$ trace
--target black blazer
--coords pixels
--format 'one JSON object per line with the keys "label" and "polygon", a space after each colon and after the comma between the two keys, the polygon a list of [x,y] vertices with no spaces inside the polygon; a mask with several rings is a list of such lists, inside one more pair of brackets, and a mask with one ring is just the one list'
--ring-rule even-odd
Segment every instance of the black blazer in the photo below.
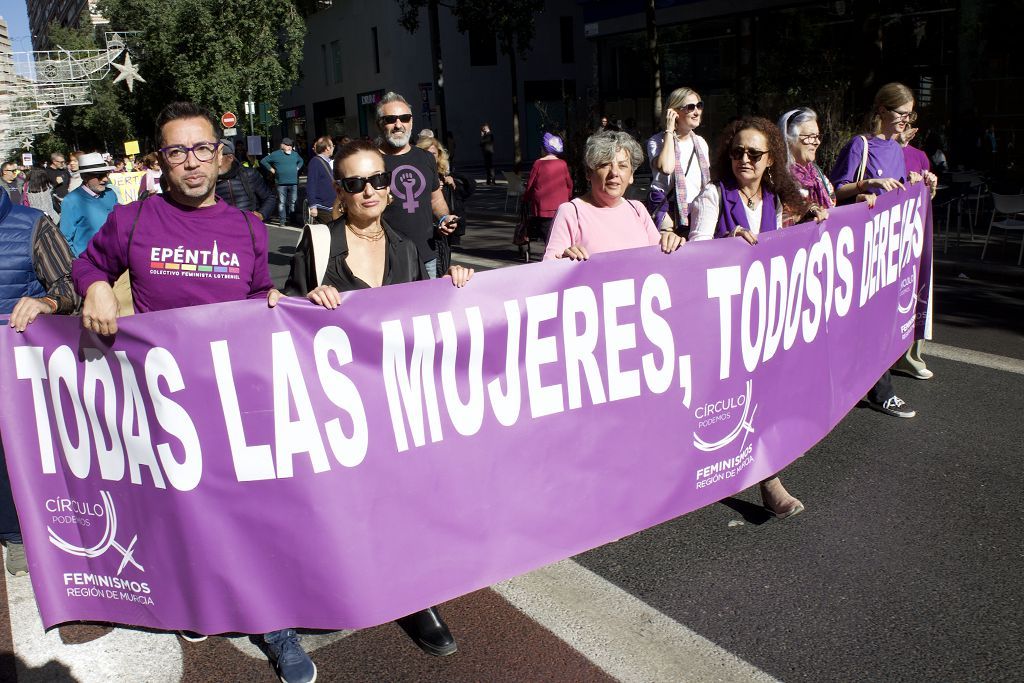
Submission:
{"label": "black blazer", "polygon": [[[386,242],[384,275],[382,285],[397,284],[425,280],[427,276],[414,243],[392,229],[382,220]],[[328,265],[322,283],[332,285],[342,292],[370,288],[370,285],[355,276],[345,261],[349,251],[344,217],[329,224],[331,239]],[[292,259],[289,276],[283,292],[290,296],[305,296],[317,286],[313,260],[313,244],[308,232],[304,232]]]}

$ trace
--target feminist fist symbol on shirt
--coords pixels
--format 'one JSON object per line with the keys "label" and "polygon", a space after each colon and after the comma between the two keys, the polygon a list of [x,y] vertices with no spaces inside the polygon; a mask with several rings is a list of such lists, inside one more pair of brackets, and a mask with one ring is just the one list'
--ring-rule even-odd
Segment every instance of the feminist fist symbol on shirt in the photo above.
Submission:
{"label": "feminist fist symbol on shirt", "polygon": [[426,187],[426,181],[421,171],[412,165],[402,165],[394,170],[391,192],[398,198],[403,200],[402,207],[410,214],[414,214],[419,205],[417,199],[424,191]]}

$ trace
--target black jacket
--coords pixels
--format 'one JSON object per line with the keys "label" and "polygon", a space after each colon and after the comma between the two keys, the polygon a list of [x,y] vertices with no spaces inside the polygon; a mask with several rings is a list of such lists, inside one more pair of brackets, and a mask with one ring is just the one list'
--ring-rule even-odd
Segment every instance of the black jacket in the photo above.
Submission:
{"label": "black jacket", "polygon": [[247,211],[258,212],[266,219],[276,208],[276,198],[270,191],[259,173],[254,169],[241,166],[235,159],[229,170],[219,176],[215,191],[217,196],[236,208]]}
{"label": "black jacket", "polygon": [[[392,229],[382,220],[387,240],[384,275],[382,285],[406,283],[428,279],[418,252],[414,243]],[[347,234],[344,217],[329,224],[331,235],[329,259],[323,283],[332,285],[342,292],[369,288],[370,285],[357,278],[345,262],[348,252]],[[312,241],[308,231],[304,231],[292,260],[289,276],[283,292],[290,296],[304,296],[317,287]]]}

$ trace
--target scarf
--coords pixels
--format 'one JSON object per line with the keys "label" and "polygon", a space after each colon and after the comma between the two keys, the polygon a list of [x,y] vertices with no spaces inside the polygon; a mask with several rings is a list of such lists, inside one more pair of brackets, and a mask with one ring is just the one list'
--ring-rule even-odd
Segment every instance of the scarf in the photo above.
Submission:
{"label": "scarf", "polygon": [[[681,157],[681,146],[677,140],[674,146],[675,156],[675,167],[673,175],[676,196],[677,225],[682,226],[689,226],[689,199],[686,192],[686,171],[690,161],[689,154],[685,165]],[[709,163],[697,141],[698,137],[694,132],[690,133],[693,144],[693,150],[692,154],[696,155],[701,175],[701,189],[707,184],[710,178]],[[665,133],[666,138],[669,133]]]}
{"label": "scarf", "polygon": [[800,186],[808,191],[810,202],[827,209],[835,206],[835,202],[831,196],[830,187],[826,185],[823,175],[814,162],[810,161],[805,167],[793,162],[789,168],[794,178]]}
{"label": "scarf", "polygon": [[[748,218],[744,207],[746,200],[742,196],[733,180],[728,185],[723,182],[718,183],[720,195],[720,208],[717,228],[715,234],[716,238],[731,236],[738,226],[748,228]],[[761,224],[759,234],[763,234],[777,229],[776,200],[775,195],[762,187]]]}

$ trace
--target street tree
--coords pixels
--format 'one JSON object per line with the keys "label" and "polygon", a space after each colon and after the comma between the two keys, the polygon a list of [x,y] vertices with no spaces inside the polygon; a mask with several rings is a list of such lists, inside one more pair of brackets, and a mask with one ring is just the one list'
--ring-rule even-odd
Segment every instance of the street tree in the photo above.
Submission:
{"label": "street tree", "polygon": [[251,99],[268,103],[275,119],[281,93],[299,81],[305,25],[292,0],[167,0],[157,3],[141,3],[136,0],[101,0],[99,11],[111,21],[111,29],[126,32],[134,54],[138,55],[141,73],[148,83],[136,91],[136,122],[151,121],[163,106],[174,100],[188,99],[217,112],[229,110],[238,111],[242,102]]}

